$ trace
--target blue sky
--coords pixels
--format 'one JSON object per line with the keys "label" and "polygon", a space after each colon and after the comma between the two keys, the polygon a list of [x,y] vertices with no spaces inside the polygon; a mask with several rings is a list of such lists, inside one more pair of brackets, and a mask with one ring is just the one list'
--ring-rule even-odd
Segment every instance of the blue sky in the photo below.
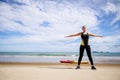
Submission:
{"label": "blue sky", "polygon": [[66,51],[74,52],[78,52],[80,43],[80,37],[66,38],[64,38],[64,36],[75,33],[81,32],[81,27],[86,24],[88,31],[88,33],[91,33],[104,36],[104,38],[99,38],[91,37],[90,40],[90,44],[92,48],[93,51],[105,51],[120,52],[120,1],[118,0],[0,0],[0,51],[25,51],[34,52],[32,51],[41,52],[39,51],[47,52],[45,51],[54,52],[68,52]]}

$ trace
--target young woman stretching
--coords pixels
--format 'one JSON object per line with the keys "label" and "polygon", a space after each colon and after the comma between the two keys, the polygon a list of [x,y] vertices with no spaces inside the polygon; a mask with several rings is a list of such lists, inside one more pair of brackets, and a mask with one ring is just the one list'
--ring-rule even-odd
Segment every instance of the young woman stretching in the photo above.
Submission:
{"label": "young woman stretching", "polygon": [[82,41],[81,42],[79,54],[78,64],[76,68],[76,69],[80,69],[80,64],[83,56],[84,50],[85,49],[86,49],[87,55],[89,59],[91,64],[91,68],[92,70],[96,70],[96,68],[95,68],[91,54],[91,49],[89,43],[89,36],[97,37],[101,37],[103,36],[99,36],[92,34],[87,33],[87,29],[84,25],[82,28],[82,32],[70,35],[68,36],[64,36],[66,37],[70,37],[81,36]]}

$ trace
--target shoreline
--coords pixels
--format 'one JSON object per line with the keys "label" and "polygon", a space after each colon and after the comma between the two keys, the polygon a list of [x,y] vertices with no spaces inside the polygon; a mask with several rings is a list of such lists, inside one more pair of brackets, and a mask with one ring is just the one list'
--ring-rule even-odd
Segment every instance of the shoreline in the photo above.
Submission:
{"label": "shoreline", "polygon": [[[50,62],[0,62],[0,66],[3,65],[43,65],[47,66],[48,65],[60,65],[73,66],[77,65],[77,63],[64,63]],[[106,63],[95,63],[95,65],[100,66],[100,65],[104,65],[108,66],[109,65],[119,65],[120,67],[120,64],[116,64]],[[89,63],[85,64],[87,63],[83,64],[85,63],[81,63],[81,65],[88,66],[92,65]]]}
{"label": "shoreline", "polygon": [[[50,63],[48,62],[53,63],[59,63],[61,59],[62,60],[73,60],[77,61],[78,60],[78,56],[24,56],[20,55],[22,56],[18,55],[2,55],[4,56],[0,56],[0,62],[10,62],[13,63],[11,62],[15,63],[14,62],[18,63],[16,62],[21,63],[44,63],[42,62]],[[99,64],[103,63],[104,65],[104,63],[109,64],[120,64],[120,57],[118,56],[114,57],[108,56],[93,56],[93,60],[95,64]],[[82,60],[82,61],[86,61],[89,62],[88,57],[86,56],[84,56]]]}

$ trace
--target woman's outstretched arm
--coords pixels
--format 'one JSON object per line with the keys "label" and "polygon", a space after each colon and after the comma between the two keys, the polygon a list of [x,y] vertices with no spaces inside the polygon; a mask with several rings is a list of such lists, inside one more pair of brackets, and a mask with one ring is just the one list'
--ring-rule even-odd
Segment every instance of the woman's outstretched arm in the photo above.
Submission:
{"label": "woman's outstretched arm", "polygon": [[97,37],[101,37],[102,38],[104,36],[98,36],[93,34],[89,34],[89,36]]}
{"label": "woman's outstretched arm", "polygon": [[81,36],[81,33],[77,33],[75,34],[74,34],[66,36],[64,37],[70,37]]}

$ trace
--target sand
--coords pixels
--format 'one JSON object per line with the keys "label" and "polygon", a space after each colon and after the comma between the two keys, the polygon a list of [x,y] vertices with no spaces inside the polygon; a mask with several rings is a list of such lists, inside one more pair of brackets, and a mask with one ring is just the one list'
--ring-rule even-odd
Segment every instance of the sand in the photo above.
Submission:
{"label": "sand", "polygon": [[88,64],[81,64],[81,69],[77,70],[75,69],[76,65],[77,64],[68,64],[52,63],[0,63],[0,80],[120,80],[120,64],[96,64],[96,66],[97,70],[92,70],[90,69],[90,65]]}

